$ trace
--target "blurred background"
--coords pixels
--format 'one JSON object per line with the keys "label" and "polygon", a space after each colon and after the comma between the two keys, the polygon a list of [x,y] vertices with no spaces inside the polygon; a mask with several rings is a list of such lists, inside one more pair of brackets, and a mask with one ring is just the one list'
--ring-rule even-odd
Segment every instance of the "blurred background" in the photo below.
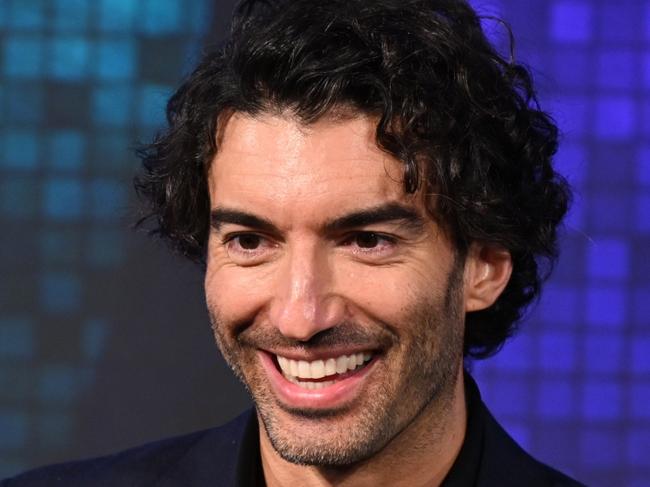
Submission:
{"label": "blurred background", "polygon": [[[138,213],[131,182],[140,165],[132,150],[162,126],[165,101],[205,48],[223,37],[234,0],[0,0],[0,385],[0,478],[45,463],[103,454],[159,438],[219,424],[231,418],[249,404],[246,394],[231,376],[214,346],[202,296],[202,274],[196,267],[170,255],[161,244],[130,228]],[[519,333],[495,358],[471,364],[488,407],[529,452],[592,486],[650,486],[650,84],[650,1],[560,0],[474,0],[473,4],[482,14],[500,16],[512,25],[517,41],[517,57],[533,67],[543,107],[554,115],[565,134],[556,164],[572,183],[577,196],[564,233],[562,258],[541,300]],[[505,34],[496,22],[485,20],[486,32],[501,46]]]}

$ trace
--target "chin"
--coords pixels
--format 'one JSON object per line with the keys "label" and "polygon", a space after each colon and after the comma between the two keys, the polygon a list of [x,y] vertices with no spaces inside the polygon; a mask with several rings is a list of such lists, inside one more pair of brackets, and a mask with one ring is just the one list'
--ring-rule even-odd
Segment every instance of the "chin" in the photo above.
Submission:
{"label": "chin", "polygon": [[299,412],[271,411],[258,407],[258,412],[270,443],[281,458],[293,464],[326,467],[345,467],[361,462],[371,457],[383,448],[390,440],[389,430],[383,425],[374,425],[355,416],[348,411],[330,411],[326,413],[319,411],[315,415],[311,412]]}

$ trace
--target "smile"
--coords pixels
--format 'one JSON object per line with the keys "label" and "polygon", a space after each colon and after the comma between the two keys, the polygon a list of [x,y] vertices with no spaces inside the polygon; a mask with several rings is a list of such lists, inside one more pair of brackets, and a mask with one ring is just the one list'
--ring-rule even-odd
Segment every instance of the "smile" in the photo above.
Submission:
{"label": "smile", "polygon": [[365,352],[312,361],[298,360],[291,359],[277,355],[277,362],[284,377],[289,381],[303,388],[311,390],[321,389],[332,385],[339,379],[346,377],[365,366],[372,358],[372,354]]}
{"label": "smile", "polygon": [[259,350],[258,357],[271,387],[281,404],[290,409],[315,410],[331,410],[343,407],[359,398],[378,365],[380,365],[383,354],[378,350],[367,350],[350,353],[332,351],[328,356],[322,356],[314,360],[301,359],[295,356],[291,358],[275,353]]}

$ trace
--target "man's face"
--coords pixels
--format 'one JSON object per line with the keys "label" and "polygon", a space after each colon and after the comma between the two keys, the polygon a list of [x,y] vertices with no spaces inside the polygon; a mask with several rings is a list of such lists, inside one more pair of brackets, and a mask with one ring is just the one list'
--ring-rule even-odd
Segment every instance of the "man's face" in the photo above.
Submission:
{"label": "man's face", "polygon": [[205,285],[207,302],[217,341],[227,361],[251,391],[262,423],[277,453],[290,462],[323,465],[346,465],[372,456],[433,405],[443,410],[461,375],[463,326],[463,267],[445,235],[426,213],[424,194],[404,195],[401,164],[376,147],[374,140],[376,121],[366,116],[344,120],[324,119],[306,127],[289,116],[264,115],[252,118],[236,113],[228,120],[208,175],[212,220]]}

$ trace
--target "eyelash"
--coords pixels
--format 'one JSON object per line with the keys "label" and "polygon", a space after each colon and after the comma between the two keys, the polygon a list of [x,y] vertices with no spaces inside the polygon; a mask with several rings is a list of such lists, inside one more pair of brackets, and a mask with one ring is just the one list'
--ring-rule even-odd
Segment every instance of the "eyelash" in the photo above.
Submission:
{"label": "eyelash", "polygon": [[368,253],[377,253],[381,252],[380,248],[382,248],[386,245],[393,246],[397,243],[397,238],[377,232],[367,231],[359,231],[361,232],[356,232],[346,237],[342,243],[346,245],[352,244],[361,237],[374,237],[379,241],[378,245],[371,247],[367,247],[357,246],[355,252],[367,254]]}
{"label": "eyelash", "polygon": [[[337,245],[344,247],[354,247],[349,250],[357,256],[376,257],[380,257],[394,248],[398,241],[398,238],[378,232],[366,231],[357,231],[346,235],[339,239]],[[240,232],[226,235],[222,238],[222,244],[228,253],[232,253],[236,257],[242,257],[250,260],[251,265],[256,264],[255,257],[264,257],[264,252],[275,246],[273,239],[267,236],[253,232]],[[254,237],[259,239],[259,246],[253,249],[246,249],[241,246],[241,237]],[[377,239],[377,245],[370,247],[365,247],[358,245],[358,238],[373,238]]]}
{"label": "eyelash", "polygon": [[[234,242],[243,237],[254,237],[258,238],[262,242],[268,242],[272,241],[267,237],[253,232],[239,232],[241,233],[230,234],[225,236],[222,240],[222,244],[227,247]],[[251,253],[257,251],[257,249],[243,249],[240,244],[239,247],[243,253]]]}

